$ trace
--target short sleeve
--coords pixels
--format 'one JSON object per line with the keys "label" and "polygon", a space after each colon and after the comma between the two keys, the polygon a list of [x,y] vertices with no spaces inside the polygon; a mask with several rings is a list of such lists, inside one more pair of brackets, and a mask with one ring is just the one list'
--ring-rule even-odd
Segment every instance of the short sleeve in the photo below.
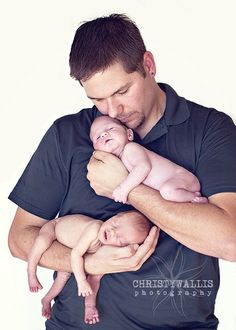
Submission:
{"label": "short sleeve", "polygon": [[203,195],[208,197],[214,194],[222,192],[236,192],[236,128],[231,118],[222,112],[217,112],[213,111],[210,115],[206,124],[204,136],[202,142],[200,156],[198,162],[196,174],[200,181]]}
{"label": "short sleeve", "polygon": [[55,125],[52,125],[46,133],[32,157],[22,175],[13,190],[9,195],[9,199],[25,210],[33,214],[46,219],[49,220],[56,216],[60,208],[65,193],[67,181],[67,172],[63,163],[57,139],[57,133]]}

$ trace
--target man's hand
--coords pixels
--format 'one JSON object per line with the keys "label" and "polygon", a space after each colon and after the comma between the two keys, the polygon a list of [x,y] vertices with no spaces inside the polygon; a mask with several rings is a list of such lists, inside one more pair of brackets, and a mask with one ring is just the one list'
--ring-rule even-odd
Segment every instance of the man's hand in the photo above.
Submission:
{"label": "man's hand", "polygon": [[88,171],[87,177],[90,182],[91,187],[93,188],[96,194],[110,198],[112,198],[112,194],[115,188],[119,186],[122,181],[127,177],[128,173],[125,167],[119,158],[109,153],[104,152],[100,151],[95,151],[89,162],[87,167]]}
{"label": "man's hand", "polygon": [[93,254],[87,254],[85,257],[85,268],[86,272],[90,274],[97,275],[129,271],[135,271],[141,268],[143,264],[151,255],[154,251],[158,240],[159,234],[160,229],[154,226],[150,231],[146,239],[142,245],[138,246],[138,244],[126,246],[127,247],[118,247],[105,245],[99,248],[97,252]]}

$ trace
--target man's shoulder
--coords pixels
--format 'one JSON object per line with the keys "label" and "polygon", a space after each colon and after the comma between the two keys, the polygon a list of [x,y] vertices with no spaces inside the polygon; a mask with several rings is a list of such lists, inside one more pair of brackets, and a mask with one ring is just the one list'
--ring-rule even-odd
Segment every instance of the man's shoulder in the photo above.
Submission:
{"label": "man's shoulder", "polygon": [[88,125],[90,126],[92,122],[95,118],[97,116],[98,112],[97,108],[95,106],[91,108],[85,108],[76,113],[65,115],[59,118],[54,121],[54,125],[59,129],[60,129],[72,127],[76,126],[76,127],[80,126],[85,127],[83,126]]}
{"label": "man's shoulder", "polygon": [[201,117],[201,118],[205,117],[210,120],[213,120],[223,118],[231,118],[227,114],[212,107],[208,107],[197,103],[189,100],[186,100],[190,113],[192,116]]}
{"label": "man's shoulder", "polygon": [[200,132],[205,132],[211,129],[224,128],[228,128],[226,127],[233,129],[234,125],[232,118],[227,114],[214,108],[204,106],[188,100],[187,102],[189,111],[190,113],[189,121],[188,123],[196,130]]}
{"label": "man's shoulder", "polygon": [[61,154],[63,160],[65,164],[69,164],[70,160],[74,153],[78,154],[78,157],[81,157],[83,151],[87,156],[87,153],[91,153],[92,149],[91,141],[89,137],[90,127],[94,119],[99,113],[96,107],[92,107],[94,108],[82,109],[77,113],[66,115],[55,120],[49,132],[53,133],[49,136],[53,137],[54,145],[55,147],[55,143]]}
{"label": "man's shoulder", "polygon": [[96,107],[81,109],[78,113],[71,114],[61,117],[54,121],[53,126],[54,131],[57,140],[60,145],[65,145],[68,149],[68,144],[72,146],[73,145],[77,145],[86,140],[88,144],[90,141],[89,134],[91,125],[93,121],[98,115],[99,113]]}

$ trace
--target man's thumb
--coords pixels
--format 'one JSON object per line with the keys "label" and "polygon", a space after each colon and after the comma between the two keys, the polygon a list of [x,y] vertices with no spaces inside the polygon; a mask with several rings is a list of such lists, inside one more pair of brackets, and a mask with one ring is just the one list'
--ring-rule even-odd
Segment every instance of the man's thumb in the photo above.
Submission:
{"label": "man's thumb", "polygon": [[93,153],[93,156],[96,160],[101,161],[102,161],[107,157],[108,153],[103,151],[97,151],[96,149]]}

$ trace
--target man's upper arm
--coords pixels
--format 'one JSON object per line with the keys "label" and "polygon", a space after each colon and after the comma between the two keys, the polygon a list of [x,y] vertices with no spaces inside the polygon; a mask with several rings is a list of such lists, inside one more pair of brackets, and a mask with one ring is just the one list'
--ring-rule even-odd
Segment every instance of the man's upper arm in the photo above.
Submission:
{"label": "man's upper arm", "polygon": [[39,217],[49,220],[55,218],[60,209],[61,203],[66,191],[68,175],[62,158],[60,145],[58,141],[57,129],[56,125],[52,125],[42,139],[28,164],[13,190],[9,195],[9,199],[23,209]]}
{"label": "man's upper arm", "polygon": [[11,226],[9,232],[9,237],[8,242],[10,250],[13,255],[17,257],[25,257],[20,255],[22,251],[23,255],[24,254],[20,247],[21,243],[22,237],[26,231],[31,232],[31,236],[30,241],[32,241],[34,236],[35,237],[38,233],[40,227],[41,228],[44,223],[45,225],[45,219],[41,218],[30,213],[26,211],[19,207],[18,207]]}
{"label": "man's upper arm", "polygon": [[227,192],[236,192],[236,178],[235,174],[236,168],[236,155],[235,151],[236,147],[236,129],[234,124],[230,117],[222,113],[218,113],[212,112],[212,116],[209,118],[202,141],[201,148],[201,153],[197,165],[196,174],[201,184],[202,194],[207,197]]}
{"label": "man's upper arm", "polygon": [[236,223],[236,193],[226,192],[225,193],[221,193],[215,194],[211,196],[208,198],[211,203],[217,206],[225,211],[229,217],[233,219]]}

